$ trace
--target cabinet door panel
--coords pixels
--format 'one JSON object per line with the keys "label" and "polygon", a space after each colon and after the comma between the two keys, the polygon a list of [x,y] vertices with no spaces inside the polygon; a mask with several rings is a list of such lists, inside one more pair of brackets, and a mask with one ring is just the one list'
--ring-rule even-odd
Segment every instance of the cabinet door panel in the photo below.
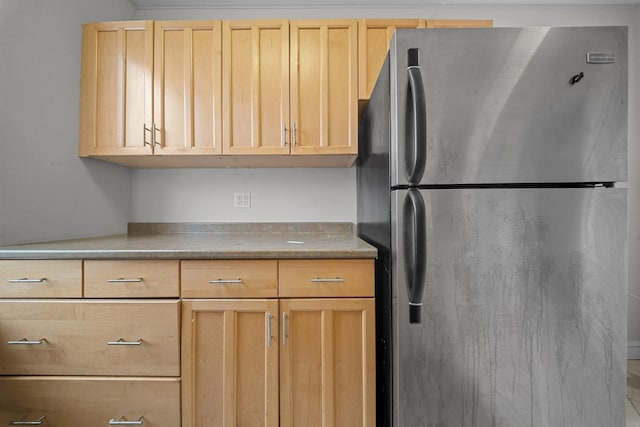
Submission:
{"label": "cabinet door panel", "polygon": [[286,319],[281,340],[280,372],[281,408],[281,426],[311,425],[326,426],[375,426],[375,357],[374,304],[373,299],[285,299],[280,301],[280,309]]}
{"label": "cabinet door panel", "polygon": [[92,23],[84,25],[83,32],[81,89],[80,134],[79,155],[84,156],[95,155],[151,154],[151,145],[144,142],[150,142],[150,133],[145,131],[145,127],[150,127],[152,120],[152,103],[153,29],[151,21],[130,21],[126,22]]}
{"label": "cabinet door panel", "polygon": [[154,85],[155,95],[154,121],[158,129],[155,133],[156,143],[153,154],[221,154],[221,21],[161,21],[155,23],[155,51]]}
{"label": "cabinet door panel", "polygon": [[278,293],[278,262],[274,260],[182,260],[181,265],[181,293],[184,298],[276,298]]}
{"label": "cabinet door panel", "polygon": [[291,21],[291,102],[293,137],[292,154],[357,154],[357,20],[304,21]]}
{"label": "cabinet door panel", "polygon": [[396,29],[405,28],[425,28],[425,21],[421,19],[363,19],[359,21],[358,41],[359,85],[359,99],[369,99],[374,86],[390,45],[390,42]]}
{"label": "cabinet door panel", "polygon": [[179,261],[175,260],[84,260],[84,297],[89,298],[146,298],[179,297]]}
{"label": "cabinet door panel", "polygon": [[314,259],[310,260],[279,260],[279,297],[374,297],[374,261],[369,259],[334,260],[327,259]]}
{"label": "cabinet door panel", "polygon": [[[182,370],[183,398],[183,427],[223,425],[254,426],[278,426],[278,302],[274,300],[183,300]],[[267,338],[271,331],[271,340]]]}
{"label": "cabinet door panel", "polygon": [[0,297],[5,298],[78,298],[82,297],[82,261],[78,260],[0,260]]}
{"label": "cabinet door panel", "polygon": [[[0,305],[0,375],[114,375],[129,376],[133,375],[176,376],[180,374],[179,363],[179,302],[175,300],[158,301],[130,300],[111,301],[106,300],[1,300]],[[140,340],[140,344],[123,345],[120,340],[131,343]]]}
{"label": "cabinet door panel", "polygon": [[289,25],[287,20],[267,20],[263,21],[224,21],[223,75],[224,105],[224,154],[289,154],[289,135],[286,130],[289,125]]}
{"label": "cabinet door panel", "polygon": [[141,418],[142,425],[156,427],[175,427],[180,425],[180,379],[90,377],[0,377],[0,425],[28,425],[24,422],[32,421],[33,425],[38,425],[37,420],[42,416],[42,426],[109,426],[111,420],[117,420],[122,416],[127,421],[135,421]]}

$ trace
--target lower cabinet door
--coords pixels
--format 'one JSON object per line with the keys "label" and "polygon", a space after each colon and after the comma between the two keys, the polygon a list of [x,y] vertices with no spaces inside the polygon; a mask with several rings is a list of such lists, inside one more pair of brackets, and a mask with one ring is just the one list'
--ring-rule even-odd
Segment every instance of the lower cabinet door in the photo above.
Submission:
{"label": "lower cabinet door", "polygon": [[374,300],[370,299],[280,299],[281,318],[280,377],[280,426],[375,426],[375,355]]}
{"label": "lower cabinet door", "polygon": [[278,426],[278,300],[183,300],[182,311],[182,391],[183,427],[232,426]]}
{"label": "lower cabinet door", "polygon": [[83,426],[138,425],[160,427],[180,427],[180,381],[176,378],[155,379],[151,378],[63,377],[0,377],[0,425],[38,425],[58,427]]}

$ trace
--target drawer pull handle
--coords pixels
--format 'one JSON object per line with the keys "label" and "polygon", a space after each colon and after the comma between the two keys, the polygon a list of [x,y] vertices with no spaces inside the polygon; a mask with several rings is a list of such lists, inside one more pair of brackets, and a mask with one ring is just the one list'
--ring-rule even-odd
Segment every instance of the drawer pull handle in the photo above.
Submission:
{"label": "drawer pull handle", "polygon": [[208,281],[209,284],[242,284],[243,280],[240,278],[236,279],[217,279]]}
{"label": "drawer pull handle", "polygon": [[119,278],[115,279],[108,279],[108,283],[140,283],[144,280],[141,278]]}
{"label": "drawer pull handle", "polygon": [[9,279],[8,282],[11,283],[42,283],[48,280],[46,279],[48,278],[20,278],[16,279]]}
{"label": "drawer pull handle", "polygon": [[126,420],[124,416],[119,417],[121,418],[115,419],[110,419],[109,421],[109,425],[143,425],[143,419],[142,415],[138,420]]}
{"label": "drawer pull handle", "polygon": [[134,341],[126,341],[122,338],[117,339],[119,340],[113,341],[108,341],[107,344],[110,345],[122,345],[126,346],[137,345],[142,345],[142,340],[140,337],[138,340]]}
{"label": "drawer pull handle", "polygon": [[267,312],[267,348],[271,348],[272,336],[272,320],[273,316],[271,312]]}
{"label": "drawer pull handle", "polygon": [[44,415],[36,420],[32,421],[25,420],[26,416],[26,414],[21,420],[9,421],[8,425],[42,425],[45,419],[46,415]]}
{"label": "drawer pull handle", "polygon": [[283,347],[285,347],[287,343],[287,316],[286,312],[282,312],[282,343]]}
{"label": "drawer pull handle", "polygon": [[309,280],[313,283],[340,283],[344,282],[344,278],[335,277],[337,278],[322,278],[316,277]]}
{"label": "drawer pull handle", "polygon": [[26,338],[22,338],[24,339],[8,341],[7,342],[8,345],[40,345],[46,342],[46,338],[42,338],[39,340],[29,340]]}

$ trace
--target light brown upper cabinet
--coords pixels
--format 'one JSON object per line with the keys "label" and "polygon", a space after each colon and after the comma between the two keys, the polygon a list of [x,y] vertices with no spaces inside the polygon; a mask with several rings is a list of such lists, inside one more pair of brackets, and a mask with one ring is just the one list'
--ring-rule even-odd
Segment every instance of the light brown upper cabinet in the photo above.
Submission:
{"label": "light brown upper cabinet", "polygon": [[493,24],[492,20],[449,20],[445,19],[437,20],[411,19],[361,19],[359,23],[359,51],[358,55],[359,71],[359,84],[358,99],[369,99],[388,50],[393,35],[396,29],[405,28],[470,28],[491,27]]}
{"label": "light brown upper cabinet", "polygon": [[81,92],[79,156],[88,156],[152,155],[151,128],[153,123],[152,108],[153,30],[153,23],[149,21],[128,21],[124,22],[94,23],[83,25]]}
{"label": "light brown upper cabinet", "polygon": [[[224,23],[223,36],[224,145],[223,154],[330,155],[342,155],[346,166],[351,164],[357,153],[357,20],[303,20],[299,21],[277,20],[259,21],[229,21]],[[266,166],[271,161],[267,159],[263,161]]]}
{"label": "light brown upper cabinet", "polygon": [[223,82],[224,154],[290,154],[290,149],[288,132],[289,126],[289,20],[263,20],[261,21],[224,21],[223,26]]}
{"label": "light brown upper cabinet", "polygon": [[396,29],[405,28],[425,28],[425,21],[422,19],[397,19],[393,20],[383,19],[363,19],[359,21],[359,51],[358,55],[359,69],[359,99],[369,99],[370,96],[387,53],[391,40]]}
{"label": "light brown upper cabinet", "polygon": [[[128,21],[126,22],[91,23],[84,26],[81,83],[80,156],[91,156],[133,166],[154,166],[151,155],[199,155],[222,154],[221,101],[221,21]],[[171,163],[161,163],[157,166],[171,166]]]}
{"label": "light brown upper cabinet", "polygon": [[290,138],[292,142],[291,154],[341,154],[352,155],[351,163],[357,153],[357,128],[358,124],[357,95],[357,35],[358,27],[357,20],[304,20],[290,22],[291,40],[290,46],[291,52],[290,68],[291,108]]}
{"label": "light brown upper cabinet", "polygon": [[222,25],[220,21],[159,21],[155,23],[154,42],[154,124],[155,128],[153,132],[154,154],[188,154],[222,154],[221,97],[222,86],[221,81],[221,29]]}

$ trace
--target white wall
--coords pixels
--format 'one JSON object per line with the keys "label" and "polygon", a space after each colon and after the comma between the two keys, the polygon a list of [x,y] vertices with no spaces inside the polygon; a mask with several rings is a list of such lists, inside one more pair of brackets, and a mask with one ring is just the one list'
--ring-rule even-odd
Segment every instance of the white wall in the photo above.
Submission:
{"label": "white wall", "polygon": [[94,20],[130,19],[135,10],[127,0],[0,0],[0,244],[13,244],[99,234],[120,233],[124,231],[131,212],[131,177],[128,169],[92,160],[80,160],[77,156],[79,118],[81,39],[81,24]]}

